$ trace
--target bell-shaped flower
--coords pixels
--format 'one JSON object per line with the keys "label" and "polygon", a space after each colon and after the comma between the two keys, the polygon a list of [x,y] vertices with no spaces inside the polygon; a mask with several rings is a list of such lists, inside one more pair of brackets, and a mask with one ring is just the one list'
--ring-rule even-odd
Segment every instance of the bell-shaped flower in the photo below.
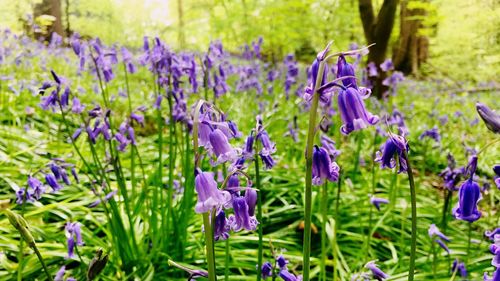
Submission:
{"label": "bell-shaped flower", "polygon": [[233,198],[233,205],[234,215],[229,216],[229,223],[233,231],[237,232],[244,229],[251,231],[255,230],[258,223],[254,216],[250,216],[249,211],[249,207],[244,197],[237,196]]}
{"label": "bell-shaped flower", "polygon": [[473,180],[473,177],[477,167],[477,156],[473,156],[471,159],[467,169],[469,171],[470,175],[469,179],[464,182],[461,186],[458,193],[458,202],[457,206],[453,210],[454,217],[460,220],[464,220],[469,222],[473,222],[477,220],[481,217],[481,212],[477,208],[477,204],[482,198],[479,184]]}
{"label": "bell-shaped flower", "polygon": [[238,155],[235,149],[230,145],[226,136],[220,129],[216,129],[209,133],[209,138],[210,144],[212,148],[212,152],[214,153],[217,158],[217,162],[218,164],[230,161],[236,160]]}
{"label": "bell-shaped flower", "polygon": [[388,204],[390,200],[382,198],[378,198],[372,195],[370,198],[370,203],[375,206],[378,211],[380,211],[380,205],[383,204]]}
{"label": "bell-shaped flower", "polygon": [[344,134],[348,134],[356,130],[360,130],[369,126],[375,124],[379,121],[379,117],[368,112],[365,107],[364,102],[362,97],[357,89],[352,87],[347,87],[349,88],[341,89],[338,95],[338,106],[343,124],[340,131]]}
{"label": "bell-shaped flower", "polygon": [[399,167],[400,165],[399,173],[407,171],[407,164],[406,160],[403,155],[404,150],[408,151],[409,149],[408,143],[404,137],[390,133],[389,132],[389,137],[385,143],[377,153],[377,158],[374,160],[377,162],[381,162],[381,167],[386,168],[393,169],[396,165],[396,158],[399,158]]}
{"label": "bell-shaped flower", "polygon": [[315,185],[320,185],[324,183],[324,180],[337,181],[339,176],[339,167],[336,163],[331,161],[328,151],[325,148],[315,145],[313,149],[312,179],[312,183]]}
{"label": "bell-shaped flower", "polygon": [[378,268],[374,261],[369,261],[365,266],[365,268],[369,269],[372,273],[374,278],[378,280],[383,280],[390,277],[390,276]]}
{"label": "bell-shaped flower", "polygon": [[205,213],[210,211],[214,208],[226,204],[231,198],[229,192],[220,190],[217,188],[217,184],[214,178],[214,174],[211,172],[202,172],[199,170],[195,178],[195,185],[198,196],[198,201],[195,207],[195,211],[198,213]]}

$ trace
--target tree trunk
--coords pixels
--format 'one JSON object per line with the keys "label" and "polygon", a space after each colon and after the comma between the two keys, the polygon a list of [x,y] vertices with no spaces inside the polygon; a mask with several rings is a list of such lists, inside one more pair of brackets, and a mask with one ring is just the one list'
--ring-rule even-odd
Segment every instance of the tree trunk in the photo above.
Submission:
{"label": "tree trunk", "polygon": [[48,34],[43,34],[37,36],[45,37],[45,39],[49,39],[53,31],[57,33],[61,36],[65,38],[64,26],[63,28],[62,19],[61,0],[43,0],[42,3],[36,4],[34,7],[34,18],[43,15],[50,15],[56,18],[48,30]]}
{"label": "tree trunk", "polygon": [[359,0],[358,4],[366,41],[370,44],[376,43],[370,48],[370,52],[368,56],[368,62],[373,62],[379,70],[379,76],[371,78],[373,94],[378,98],[382,98],[383,93],[388,89],[381,82],[386,78],[385,73],[381,72],[379,65],[386,59],[386,53],[390,37],[394,24],[396,12],[399,0],[384,0],[381,8],[376,18],[373,8],[372,1],[370,0]]}
{"label": "tree trunk", "polygon": [[427,37],[418,34],[419,29],[423,27],[421,18],[426,15],[426,11],[423,9],[409,9],[408,4],[409,0],[404,0],[401,2],[400,21],[400,34],[398,46],[394,53],[393,61],[396,69],[403,72],[405,74],[411,74],[418,75],[418,71],[422,63],[425,62],[428,56],[428,47],[429,43]]}

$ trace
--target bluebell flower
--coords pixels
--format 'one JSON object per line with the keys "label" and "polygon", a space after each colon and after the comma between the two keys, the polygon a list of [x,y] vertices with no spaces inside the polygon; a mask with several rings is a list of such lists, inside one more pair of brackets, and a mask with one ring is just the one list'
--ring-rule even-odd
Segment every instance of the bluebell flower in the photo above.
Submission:
{"label": "bluebell flower", "polygon": [[369,126],[370,125],[375,125],[379,121],[379,117],[368,112],[365,107],[364,102],[359,91],[353,87],[349,87],[345,89],[341,89],[338,95],[338,106],[343,124],[341,127],[341,132],[346,135],[356,130],[360,130]]}
{"label": "bluebell flower", "polygon": [[377,162],[381,162],[381,168],[388,168],[393,169],[396,165],[396,158],[400,159],[399,160],[399,167],[400,165],[399,173],[407,171],[407,163],[403,151],[409,151],[409,146],[404,136],[394,135],[396,134],[389,133],[389,137],[383,146],[382,145],[381,151],[377,151],[377,158],[374,160]]}
{"label": "bluebell flower", "polygon": [[280,255],[277,259],[276,257],[276,261],[281,271],[282,270],[287,270],[287,264],[289,263],[288,260],[287,261],[283,255]]}
{"label": "bluebell flower", "polygon": [[339,176],[339,172],[340,168],[336,163],[331,161],[330,156],[328,152],[325,148],[315,145],[313,149],[313,153],[312,178],[312,183],[315,185],[320,185],[324,183],[324,180],[337,181]]}
{"label": "bluebell flower", "polygon": [[198,201],[195,207],[195,211],[198,213],[205,213],[210,211],[215,207],[224,205],[230,201],[231,197],[229,192],[220,190],[217,188],[217,184],[214,178],[214,174],[211,172],[203,172],[199,169],[195,178],[195,185],[198,196]]}
{"label": "bluebell flower", "polygon": [[378,211],[380,211],[380,205],[383,204],[388,204],[390,200],[382,198],[378,198],[372,195],[370,198],[370,203],[375,206]]}
{"label": "bluebell flower", "polygon": [[494,180],[496,185],[499,190],[500,190],[500,164],[498,164],[493,166],[493,170],[495,174],[495,176]]}
{"label": "bluebell flower", "polygon": [[429,227],[428,232],[429,237],[433,237],[436,236],[448,242],[450,241],[450,238],[448,237],[439,230],[435,224],[431,224]]}
{"label": "bluebell flower", "polygon": [[248,207],[248,212],[250,216],[254,216],[255,214],[255,208],[257,201],[257,192],[255,189],[248,187],[245,191],[245,195],[244,195],[246,203],[247,203]]}
{"label": "bluebell flower", "polygon": [[390,277],[390,276],[378,268],[374,261],[369,261],[365,266],[365,268],[369,269],[372,273],[374,278],[375,278],[378,280],[383,280]]}
{"label": "bluebell flower", "polygon": [[467,270],[464,263],[463,262],[459,262],[458,259],[455,259],[452,265],[452,272],[453,272],[457,271],[463,279],[467,277]]}
{"label": "bluebell flower", "polygon": [[296,276],[288,271],[289,270],[284,269],[279,272],[279,276],[285,281],[299,281],[300,279]]}
{"label": "bluebell flower", "polygon": [[266,262],[262,265],[261,270],[261,275],[263,280],[267,279],[267,277],[272,277],[273,275],[273,271],[272,264],[270,262]]}
{"label": "bluebell flower", "polygon": [[342,80],[343,85],[347,88],[351,87],[357,89],[358,89],[357,82],[356,84],[355,72],[354,67],[346,61],[345,57],[342,55],[338,57],[337,66],[337,78],[347,77],[348,76],[352,76],[352,78],[347,78]]}
{"label": "bluebell flower", "polygon": [[229,216],[229,225],[233,231],[237,232],[243,229],[251,231],[255,230],[258,223],[254,216],[249,215],[249,207],[244,197],[239,196],[235,196],[233,199],[232,206],[235,214]]}
{"label": "bluebell flower", "polygon": [[422,140],[426,137],[428,137],[435,140],[436,142],[440,142],[441,140],[441,136],[440,136],[438,128],[436,126],[431,129],[425,131],[419,136],[419,140]]}
{"label": "bluebell flower", "polygon": [[473,222],[477,220],[481,217],[481,212],[477,208],[477,203],[481,200],[482,196],[481,197],[480,187],[477,182],[473,181],[473,176],[475,172],[477,165],[477,156],[473,156],[469,164],[470,177],[461,186],[459,190],[458,196],[459,200],[457,206],[453,209],[453,213],[456,219],[464,220],[469,222]]}
{"label": "bluebell flower", "polygon": [[47,173],[46,175],[45,173],[45,178],[46,184],[50,186],[53,190],[55,192],[59,191],[62,187],[61,186],[58,182],[56,178],[55,178],[53,174]]}
{"label": "bluebell flower", "polygon": [[223,132],[219,129],[216,129],[209,133],[209,139],[211,147],[213,152],[217,158],[217,164],[223,163],[228,161],[232,161],[236,160],[238,156],[236,150],[233,149],[229,143],[227,138]]}
{"label": "bluebell flower", "polygon": [[101,201],[107,202],[113,197],[117,194],[117,190],[112,190],[112,191],[105,195],[103,199],[100,198],[92,203],[87,207],[92,208],[93,208],[97,206],[103,202]]}
{"label": "bluebell flower", "polygon": [[449,248],[447,246],[442,240],[438,239],[436,239],[435,242],[443,249],[449,254],[450,252]]}
{"label": "bluebell flower", "polygon": [[476,109],[479,115],[484,122],[488,129],[495,133],[500,133],[500,115],[498,114],[487,106],[483,104],[478,102],[477,104],[476,102]]}
{"label": "bluebell flower", "polygon": [[76,222],[68,222],[65,227],[65,231],[67,240],[68,254],[68,258],[72,258],[74,254],[74,247],[77,246],[83,246],[84,244],[81,233],[81,230],[80,223]]}
{"label": "bluebell flower", "polygon": [[214,240],[217,241],[221,240],[225,240],[229,237],[229,233],[230,227],[224,211],[224,210],[221,209],[217,214],[215,219],[214,234]]}

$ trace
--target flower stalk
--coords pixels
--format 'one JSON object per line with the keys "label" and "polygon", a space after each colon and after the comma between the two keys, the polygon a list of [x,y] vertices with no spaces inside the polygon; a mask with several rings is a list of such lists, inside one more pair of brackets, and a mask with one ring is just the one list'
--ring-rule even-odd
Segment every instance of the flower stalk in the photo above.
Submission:
{"label": "flower stalk", "polygon": [[417,221],[416,198],[416,193],[414,179],[412,170],[407,151],[402,149],[403,156],[406,161],[407,166],[407,170],[410,187],[411,212],[412,216],[411,229],[411,240],[410,259],[410,263],[408,277],[408,281],[413,281],[414,279],[415,264],[416,252],[417,226]]}
{"label": "flower stalk", "polygon": [[310,111],[308,132],[306,148],[306,170],[305,193],[304,222],[303,256],[303,280],[309,280],[311,240],[311,223],[312,201],[312,168],[313,160],[312,162],[313,144],[316,124],[318,104],[319,104],[319,95],[317,91],[321,84],[326,62],[322,59],[319,63],[318,75],[312,92],[313,94]]}

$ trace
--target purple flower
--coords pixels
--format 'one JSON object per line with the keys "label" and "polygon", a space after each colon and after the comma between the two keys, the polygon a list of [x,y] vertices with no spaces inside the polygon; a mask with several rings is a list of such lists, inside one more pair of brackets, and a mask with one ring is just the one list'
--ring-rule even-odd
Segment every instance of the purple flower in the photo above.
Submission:
{"label": "purple flower", "polygon": [[64,281],[65,267],[66,266],[62,266],[57,272],[54,278],[54,281]]}
{"label": "purple flower", "polygon": [[353,87],[352,88],[358,89],[357,83],[356,82],[355,73],[354,69],[352,65],[348,63],[343,55],[342,55],[338,57],[337,66],[337,78],[345,77],[348,76],[352,76],[352,78],[347,78],[342,80],[343,85],[347,88]]}
{"label": "purple flower", "polygon": [[437,127],[432,127],[434,128],[425,131],[419,136],[419,140],[423,140],[426,137],[428,137],[435,140],[436,142],[440,142],[441,138]]}
{"label": "purple flower", "polygon": [[32,193],[30,190],[26,190],[25,188],[21,188],[16,191],[16,203],[20,205],[24,203],[25,202],[33,202]]}
{"label": "purple flower", "polygon": [[381,162],[381,167],[386,168],[393,169],[396,165],[396,157],[399,158],[399,162],[400,166],[399,173],[407,171],[407,163],[404,157],[403,151],[409,151],[409,146],[405,138],[401,136],[389,133],[389,137],[386,142],[377,153],[377,158],[374,160],[377,162]]}
{"label": "purple flower", "polygon": [[261,141],[262,147],[261,154],[266,154],[268,155],[273,153],[276,152],[276,148],[275,143],[271,142],[271,141],[266,131],[264,129],[257,134],[257,139]]}
{"label": "purple flower", "polygon": [[248,159],[250,159],[253,155],[253,147],[254,141],[253,130],[249,135],[246,140],[244,149],[243,150],[243,156],[244,156]]}
{"label": "purple flower", "polygon": [[260,153],[259,154],[259,155],[262,161],[265,166],[265,169],[268,170],[274,167],[275,163],[274,159],[269,155],[264,154]]}
{"label": "purple flower", "polygon": [[283,255],[280,255],[276,260],[277,263],[281,271],[282,270],[287,270],[287,264],[289,263],[288,260],[287,261]]}
{"label": "purple flower", "polygon": [[488,129],[495,133],[500,133],[500,115],[495,112],[485,105],[481,103],[477,102],[479,103],[476,103],[476,109],[479,115],[484,122]]}
{"label": "purple flower", "polygon": [[379,117],[368,112],[365,107],[364,102],[359,92],[356,88],[350,87],[346,89],[341,89],[338,95],[338,106],[343,124],[341,128],[341,132],[347,135],[353,131],[362,129],[367,127],[367,126],[376,124],[379,120]]}
{"label": "purple flower", "polygon": [[469,222],[473,222],[477,220],[481,217],[481,212],[477,208],[478,203],[482,197],[480,192],[480,188],[477,182],[473,181],[473,176],[475,172],[477,165],[477,156],[473,156],[469,164],[470,178],[464,182],[461,186],[459,190],[458,195],[459,200],[457,206],[453,209],[453,213],[456,219],[464,220]]}
{"label": "purple flower", "polygon": [[467,271],[464,263],[463,262],[459,262],[458,259],[455,259],[452,265],[452,272],[458,271],[462,278],[466,278],[467,276]]}
{"label": "purple flower", "polygon": [[300,279],[295,276],[295,275],[291,273],[287,270],[285,269],[280,271],[279,276],[285,281],[299,281]]}
{"label": "purple flower", "polygon": [[61,184],[60,186],[57,180],[54,176],[54,175],[47,173],[49,174],[45,174],[45,178],[46,184],[50,186],[53,190],[55,192],[59,191],[61,188]]}
{"label": "purple flower", "polygon": [[76,97],[73,98],[72,111],[73,113],[78,114],[82,113],[85,108],[85,106],[81,104],[80,100]]}
{"label": "purple flower", "polygon": [[312,183],[315,185],[319,185],[323,184],[325,179],[331,181],[337,181],[339,176],[339,168],[336,163],[331,161],[328,151],[325,148],[315,145],[313,149],[313,155],[312,178]]}
{"label": "purple flower", "polygon": [[36,178],[29,176],[27,182],[28,186],[33,190],[33,197],[37,200],[39,200],[44,192],[45,192],[45,188],[42,182]]}
{"label": "purple flower", "polygon": [[431,224],[429,227],[428,232],[429,237],[433,238],[431,237],[437,236],[444,240],[448,242],[450,241],[450,238],[449,238],[440,231],[435,224]]}
{"label": "purple flower", "polygon": [[229,233],[230,227],[224,211],[220,210],[216,216],[215,220],[214,233],[214,240],[217,241],[221,240],[225,240],[229,237]]}
{"label": "purple flower", "polygon": [[245,195],[244,195],[246,202],[248,206],[248,212],[250,216],[254,216],[255,214],[255,208],[257,201],[257,192],[255,189],[251,188],[247,188],[245,191]]}
{"label": "purple flower", "polygon": [[435,242],[443,249],[449,254],[450,252],[449,248],[447,246],[442,240],[438,239],[436,239]]}
{"label": "purple flower", "polygon": [[214,153],[217,158],[217,164],[223,163],[227,161],[231,161],[236,160],[237,156],[237,152],[233,149],[229,143],[227,138],[223,132],[220,129],[216,129],[209,133],[209,138],[210,144],[212,148],[212,152]]}
{"label": "purple flower", "polygon": [[369,77],[377,77],[379,75],[378,72],[376,64],[374,62],[370,62],[367,66],[368,74]]}
{"label": "purple flower", "polygon": [[135,66],[132,61],[132,55],[128,50],[127,48],[123,47],[122,46],[121,50],[123,61],[125,64],[128,72],[132,74],[136,72],[136,70]]}
{"label": "purple flower", "polygon": [[262,265],[261,270],[261,275],[263,280],[267,279],[267,277],[272,277],[273,275],[272,269],[272,264],[270,262],[266,262]]}
{"label": "purple flower", "polygon": [[203,172],[200,170],[198,170],[195,180],[195,185],[198,196],[198,201],[195,207],[195,211],[198,213],[204,213],[208,212],[214,208],[226,204],[230,199],[230,194],[226,191],[222,191],[217,188],[217,184],[214,178],[214,174],[211,172]]}
{"label": "purple flower", "polygon": [[87,207],[92,208],[93,208],[99,205],[99,204],[103,202],[101,201],[108,202],[115,194],[116,196],[117,190],[114,190],[105,195],[105,196],[102,201],[100,198],[92,203]]}
{"label": "purple flower", "polygon": [[500,228],[497,228],[492,231],[485,231],[485,236],[489,238],[490,240],[494,241],[495,234],[496,235],[500,235]]}
{"label": "purple flower", "polygon": [[489,278],[488,274],[485,271],[483,278],[484,281],[500,281],[500,270],[498,267],[493,273],[492,278]]}
{"label": "purple flower", "polygon": [[379,269],[375,263],[375,261],[369,261],[365,266],[365,268],[369,269],[372,273],[374,278],[375,278],[378,280],[382,280],[390,277],[390,276]]}
{"label": "purple flower", "polygon": [[74,249],[75,245],[78,246],[83,246],[84,244],[81,233],[80,223],[76,222],[68,222],[65,227],[65,231],[67,240],[68,252],[68,258],[72,258],[74,254]]}
{"label": "purple flower", "polygon": [[249,211],[249,207],[244,197],[237,196],[233,198],[233,205],[234,215],[229,216],[229,224],[232,230],[236,232],[241,231],[239,230],[245,229],[251,231],[255,230],[258,223],[254,216],[250,216]]}
{"label": "purple flower", "polygon": [[455,191],[459,189],[456,186],[460,180],[461,176],[465,174],[465,169],[464,167],[456,168],[456,163],[454,157],[449,153],[448,153],[447,157],[448,163],[448,165],[439,175],[443,178],[444,182],[444,186],[450,191]]}
{"label": "purple flower", "polygon": [[321,138],[321,143],[322,147],[326,150],[334,162],[339,154],[340,156],[341,151],[336,149],[335,146],[336,142],[331,139],[325,135],[322,135]]}
{"label": "purple flower", "polygon": [[387,199],[374,197],[373,194],[370,198],[370,203],[375,206],[378,211],[380,211],[380,204],[388,204],[389,202],[389,200]]}
{"label": "purple flower", "polygon": [[498,189],[500,189],[500,164],[498,164],[493,166],[493,170],[496,175],[495,176],[495,183]]}
{"label": "purple flower", "polygon": [[386,59],[381,65],[380,63],[380,67],[382,71],[386,72],[391,70],[395,68],[394,67],[393,63],[391,59]]}

